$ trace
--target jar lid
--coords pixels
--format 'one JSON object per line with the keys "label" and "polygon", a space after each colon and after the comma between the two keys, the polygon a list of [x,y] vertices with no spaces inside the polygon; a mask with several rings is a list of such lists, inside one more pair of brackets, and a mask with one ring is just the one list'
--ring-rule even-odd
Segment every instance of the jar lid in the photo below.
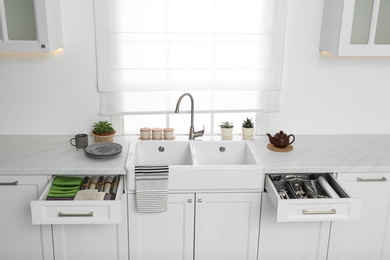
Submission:
{"label": "jar lid", "polygon": [[140,131],[150,131],[150,128],[146,127],[142,127],[144,128],[140,128]]}
{"label": "jar lid", "polygon": [[164,128],[164,131],[169,132],[171,132],[175,130],[172,128]]}
{"label": "jar lid", "polygon": [[160,128],[152,128],[152,131],[156,132],[157,131],[162,131],[162,129]]}

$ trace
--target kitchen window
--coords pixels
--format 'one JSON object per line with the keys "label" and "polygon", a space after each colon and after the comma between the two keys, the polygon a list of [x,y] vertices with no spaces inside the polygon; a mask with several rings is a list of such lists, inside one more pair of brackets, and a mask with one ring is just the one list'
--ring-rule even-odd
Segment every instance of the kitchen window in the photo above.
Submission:
{"label": "kitchen window", "polygon": [[[174,114],[175,105],[180,95],[187,92],[193,95],[195,102],[195,124],[205,125],[209,133],[217,132],[216,127],[223,121],[234,121],[237,132],[241,128],[240,124],[247,116],[258,120],[260,113],[277,112],[280,107],[284,40],[287,5],[288,0],[94,0],[96,31],[98,74],[98,88],[101,99],[101,115],[123,116],[126,133],[138,132],[139,126],[171,126],[177,129],[189,129],[189,118],[181,119],[184,114]],[[189,105],[183,103],[188,99],[184,97],[181,107],[181,112],[189,109]]]}

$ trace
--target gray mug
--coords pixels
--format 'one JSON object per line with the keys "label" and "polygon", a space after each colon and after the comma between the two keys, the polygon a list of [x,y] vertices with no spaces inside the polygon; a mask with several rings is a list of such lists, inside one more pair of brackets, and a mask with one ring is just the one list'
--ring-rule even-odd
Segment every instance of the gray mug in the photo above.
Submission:
{"label": "gray mug", "polygon": [[[76,137],[70,139],[70,143],[71,145],[76,147],[77,150],[84,150],[88,145],[88,135],[86,134],[78,134],[74,136]],[[75,140],[75,144],[71,141]]]}

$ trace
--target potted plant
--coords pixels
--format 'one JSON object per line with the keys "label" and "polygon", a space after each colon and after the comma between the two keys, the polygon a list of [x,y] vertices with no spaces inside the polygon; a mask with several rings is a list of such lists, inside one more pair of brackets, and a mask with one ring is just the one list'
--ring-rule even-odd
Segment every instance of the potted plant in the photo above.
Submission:
{"label": "potted plant", "polygon": [[248,140],[252,140],[253,138],[254,128],[254,124],[252,120],[247,117],[246,120],[243,121],[242,126],[242,133],[243,139]]}
{"label": "potted plant", "polygon": [[221,128],[221,136],[223,140],[231,140],[233,136],[232,134],[233,132],[233,123],[226,121],[227,122],[222,122],[222,124],[218,126]]}
{"label": "potted plant", "polygon": [[94,124],[92,133],[95,139],[95,141],[96,143],[101,142],[113,142],[114,136],[116,132],[112,126],[112,124],[107,121],[98,121],[100,122]]}

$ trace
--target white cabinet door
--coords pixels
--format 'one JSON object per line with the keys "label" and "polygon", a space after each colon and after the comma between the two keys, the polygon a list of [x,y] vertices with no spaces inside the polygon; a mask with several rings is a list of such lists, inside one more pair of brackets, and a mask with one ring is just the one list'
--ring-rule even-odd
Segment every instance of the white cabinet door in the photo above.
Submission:
{"label": "white cabinet door", "polygon": [[199,260],[207,260],[211,259],[216,260],[255,260],[257,256],[258,235],[260,214],[261,197],[261,193],[197,193],[196,199],[195,243],[194,259]]}
{"label": "white cabinet door", "polygon": [[129,194],[129,233],[130,259],[135,260],[151,260],[155,259],[162,260],[193,260],[194,217],[194,194],[168,194],[168,211],[160,213],[138,213],[136,209],[135,200],[135,194]]}
{"label": "white cabinet door", "polygon": [[390,2],[387,0],[325,0],[324,5],[320,45],[321,50],[340,56],[390,56]]}
{"label": "white cabinet door", "polygon": [[128,260],[128,236],[127,213],[126,209],[127,205],[127,198],[124,193],[121,200],[122,206],[122,218],[120,224],[78,224],[52,225],[53,229],[54,250],[55,258],[57,260],[74,260],[97,259],[124,260]]}
{"label": "white cabinet door", "polygon": [[339,174],[338,179],[349,191],[353,196],[362,198],[361,215],[358,221],[336,222],[332,223],[329,247],[329,255],[328,260],[385,260],[390,259],[390,219],[389,215],[390,197],[390,174],[375,174],[371,173],[363,174],[346,173],[344,174]]}
{"label": "white cabinet door", "polygon": [[26,0],[22,1],[8,0],[0,0],[0,52],[40,52],[42,53],[55,51],[63,46],[62,31],[62,26],[60,6],[60,0]]}
{"label": "white cabinet door", "polygon": [[30,201],[38,199],[40,194],[46,185],[48,180],[46,176],[0,176],[0,231],[0,259],[45,259],[43,260],[53,259],[52,235],[50,226],[32,225],[30,205]]}
{"label": "white cabinet door", "polygon": [[326,257],[330,225],[330,221],[324,222],[297,222],[285,223],[276,221],[277,215],[276,210],[271,201],[268,193],[264,193],[262,203],[260,231],[259,244],[258,260],[288,259],[301,260],[326,260]]}
{"label": "white cabinet door", "polygon": [[137,213],[134,194],[129,194],[129,231],[130,259],[143,260],[155,259],[164,260],[206,260],[210,259],[219,260],[239,259],[244,260],[255,260],[257,256],[258,234],[260,213],[261,193],[199,193],[195,194],[168,194],[168,211],[161,213]]}

